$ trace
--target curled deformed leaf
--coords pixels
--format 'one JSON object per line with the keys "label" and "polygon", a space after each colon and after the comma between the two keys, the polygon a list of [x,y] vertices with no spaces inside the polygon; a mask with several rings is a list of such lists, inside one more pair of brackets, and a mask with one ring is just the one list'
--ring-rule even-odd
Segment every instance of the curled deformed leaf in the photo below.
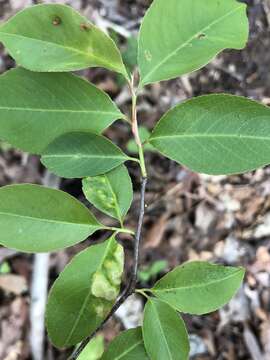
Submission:
{"label": "curled deformed leaf", "polygon": [[81,341],[98,327],[110,310],[114,303],[119,292],[124,260],[123,251],[122,247],[116,241],[114,235],[110,239],[101,244],[92,246],[75,256],[61,274],[54,284],[50,292],[49,297],[46,314],[46,320],[48,332],[51,340],[55,346],[62,348],[76,344]]}
{"label": "curled deformed leaf", "polygon": [[90,67],[104,67],[122,74],[126,77],[128,76],[119,51],[112,39],[69,6],[57,4],[44,4],[30,7],[25,9],[17,14],[0,27],[0,40],[7,48],[12,57],[16,60],[18,64],[32,71],[47,72],[58,72],[78,70]]}
{"label": "curled deformed leaf", "polygon": [[132,183],[128,172],[124,165],[119,166],[106,174],[94,177],[90,177],[83,179],[83,191],[87,199],[98,209],[108,215],[117,219],[122,223],[123,219],[130,207],[133,197]]}

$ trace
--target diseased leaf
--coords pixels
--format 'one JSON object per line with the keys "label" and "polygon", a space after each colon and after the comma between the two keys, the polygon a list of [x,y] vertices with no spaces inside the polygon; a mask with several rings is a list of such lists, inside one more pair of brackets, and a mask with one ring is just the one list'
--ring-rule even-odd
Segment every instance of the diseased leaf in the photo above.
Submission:
{"label": "diseased leaf", "polygon": [[83,191],[88,201],[94,205],[98,209],[108,215],[119,220],[122,225],[123,219],[130,207],[133,197],[132,183],[128,171],[124,165],[120,165],[120,166],[105,174],[94,177],[90,177],[83,179]]}
{"label": "diseased leaf", "polygon": [[120,149],[105,137],[90,133],[82,132],[73,132],[61,136],[53,141],[46,149],[43,153],[42,162],[50,171],[62,177],[69,178],[78,178],[101,175],[115,168],[129,159]]}
{"label": "diseased leaf", "polygon": [[245,46],[248,36],[248,22],[246,14],[246,5],[233,0],[154,0],[142,23],[139,38],[139,52],[138,59],[141,78],[140,86],[159,81],[166,80],[197,70],[206,64],[221,51],[227,48],[241,49]]}
{"label": "diseased leaf", "polygon": [[239,267],[228,267],[216,265],[201,261],[194,261],[185,264],[176,268],[159,280],[151,291],[156,296],[169,304],[177,310],[182,312],[199,315],[209,313],[218,309],[225,305],[235,294],[239,288],[243,280],[244,274],[244,269]]}
{"label": "diseased leaf", "polygon": [[0,244],[20,251],[29,252],[47,252],[68,247],[85,240],[89,236],[96,231],[104,227],[95,218],[84,205],[67,193],[37,185],[24,184],[22,185],[13,185],[0,188]]}
{"label": "diseased leaf", "polygon": [[124,260],[123,250],[122,246],[117,243],[113,235],[110,239],[101,244],[91,246],[74,257],[57,279],[50,291],[46,314],[46,322],[49,336],[53,344],[61,349],[76,344],[84,339],[98,327],[107,315],[114,303],[119,293]]}
{"label": "diseased leaf", "polygon": [[78,359],[79,360],[99,360],[101,357],[104,351],[104,339],[102,335],[98,335],[92,340],[91,340],[79,356]]}
{"label": "diseased leaf", "polygon": [[118,336],[110,343],[108,348],[106,352],[105,352],[100,360],[150,360],[146,353],[144,346],[142,335],[142,331],[140,327],[139,328],[131,329],[123,332]]}
{"label": "diseased leaf", "polygon": [[68,6],[56,4],[47,4],[29,7],[18,13],[7,22],[0,27],[0,40],[7,48],[9,52],[18,64],[31,71],[48,72],[58,72],[78,70],[90,67],[103,67],[121,73],[127,78],[127,73],[122,61],[120,53],[112,39],[91,23],[84,17]]}
{"label": "diseased leaf", "polygon": [[167,304],[157,299],[149,298],[146,304],[144,312],[143,331],[143,336],[145,347],[150,359],[175,360],[188,360],[189,350],[189,344],[188,335],[183,320],[177,312]]}
{"label": "diseased leaf", "polygon": [[114,121],[119,118],[124,118],[122,114],[107,95],[93,85],[82,79],[74,75],[62,73],[53,74],[35,73],[25,70],[21,68],[17,68],[6,73],[0,77],[0,138],[21,149],[32,153],[41,154],[44,149],[56,138],[65,133],[73,131],[88,131],[96,133],[100,133]]}
{"label": "diseased leaf", "polygon": [[198,97],[178,105],[163,116],[154,130],[149,141],[157,150],[166,156],[188,167],[193,171],[216,175],[241,173],[253,170],[270,163],[270,109],[254,101],[241,97],[222,94],[217,94]]}

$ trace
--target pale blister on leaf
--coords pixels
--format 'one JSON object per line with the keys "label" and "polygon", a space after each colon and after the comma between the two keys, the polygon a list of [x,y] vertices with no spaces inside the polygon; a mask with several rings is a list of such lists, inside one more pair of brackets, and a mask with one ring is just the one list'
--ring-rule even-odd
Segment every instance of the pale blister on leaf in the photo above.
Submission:
{"label": "pale blister on leaf", "polygon": [[101,360],[138,360],[150,360],[145,350],[142,335],[142,329],[139,327],[134,329],[130,329],[121,333],[110,343],[108,348],[106,352],[102,356]]}
{"label": "pale blister on leaf", "polygon": [[118,244],[113,235],[110,239],[101,244],[92,246],[75,256],[60,275],[54,284],[50,292],[49,297],[46,314],[46,323],[50,339],[55,346],[62,348],[77,344],[85,338],[99,326],[109,312],[119,294],[120,286],[124,263],[124,256],[122,246]]}
{"label": "pale blister on leaf", "polygon": [[44,165],[52,172],[59,176],[67,178],[80,178],[100,175],[106,173],[115,168],[129,159],[129,157],[123,153],[121,149],[115,145],[105,137],[96,134],[83,132],[73,132],[71,133],[65,134],[54,140],[43,152],[41,160]]}
{"label": "pale blister on leaf", "polygon": [[149,298],[146,304],[144,312],[143,331],[143,336],[145,347],[150,359],[175,360],[188,360],[190,351],[187,331],[184,322],[178,313],[166,303],[157,299]]}
{"label": "pale blister on leaf", "polygon": [[102,335],[98,335],[87,344],[87,345],[78,357],[77,360],[100,360],[104,351],[104,339]]}
{"label": "pale blister on leaf", "polygon": [[212,312],[224,306],[234,296],[241,285],[245,272],[243,268],[239,267],[233,267],[217,265],[201,261],[195,261],[186,263],[170,272],[157,282],[151,292],[157,297],[171,305],[172,307],[181,312],[200,315]]}
{"label": "pale blister on leaf", "polygon": [[105,174],[94,177],[90,177],[83,179],[83,191],[87,200],[91,203],[98,209],[108,215],[119,220],[122,225],[124,216],[126,215],[130,207],[133,197],[132,183],[128,171],[124,165],[120,165],[120,166]]}
{"label": "pale blister on leaf", "polygon": [[139,51],[138,60],[141,77],[141,87],[147,84],[159,81],[166,80],[197,70],[205,65],[213,59],[218,53],[227,48],[240,49],[244,47],[248,38],[248,20],[246,14],[246,5],[233,0],[155,0],[146,14],[142,24],[139,36]]}
{"label": "pale blister on leaf", "polygon": [[32,153],[39,154],[56,138],[65,133],[73,131],[87,131],[96,133],[100,133],[110,125],[113,121],[125,117],[111,100],[108,95],[88,82],[74,75],[65,73],[50,74],[48,73],[34,73],[21,68],[17,68],[6,73],[0,77],[0,138],[21,149]]}
{"label": "pale blister on leaf", "polygon": [[112,39],[69,6],[57,4],[44,4],[30,7],[21,11],[0,27],[0,40],[6,47],[11,55],[16,61],[20,65],[29,70],[41,72],[58,72],[79,70],[90,67],[104,67],[122,74],[128,79],[127,72],[123,63],[120,53]]}
{"label": "pale blister on leaf", "polygon": [[224,175],[242,173],[257,169],[270,163],[270,108],[251,100],[236,96],[221,94],[214,94],[195,98],[178,105],[162,117],[153,132],[149,140],[152,145],[162,154],[196,172],[214,175]]}
{"label": "pale blister on leaf", "polygon": [[22,185],[11,185],[0,188],[0,244],[10,248],[25,252],[47,252],[69,247],[84,240],[93,233],[98,230],[105,227],[97,221],[87,208],[76,199],[63,191],[52,189],[37,185],[24,184]]}

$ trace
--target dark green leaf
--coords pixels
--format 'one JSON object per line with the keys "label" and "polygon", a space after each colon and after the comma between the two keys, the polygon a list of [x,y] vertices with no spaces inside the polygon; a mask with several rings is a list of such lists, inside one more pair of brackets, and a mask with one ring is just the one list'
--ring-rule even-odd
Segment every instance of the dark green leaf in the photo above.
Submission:
{"label": "dark green leaf", "polygon": [[88,201],[101,211],[110,216],[119,220],[122,225],[123,219],[130,207],[133,197],[133,192],[131,180],[128,171],[124,165],[120,165],[120,166],[105,174],[94,177],[90,177],[83,179],[83,191]]}
{"label": "dark green leaf", "polygon": [[151,291],[157,297],[165,301],[177,310],[182,312],[199,315],[208,313],[216,310],[226,304],[235,294],[241,285],[244,275],[244,269],[242,268],[220,266],[200,261],[190,262],[176,268],[159,280]]}
{"label": "dark green leaf", "polygon": [[241,173],[255,169],[270,163],[270,109],[263,105],[245,98],[228,95],[220,94],[218,95],[208,95],[192,99],[177,106],[164,115],[154,130],[150,142],[156,149],[166,156],[188,167],[194,171],[215,175]]}
{"label": "dark green leaf", "polygon": [[29,7],[20,12],[13,17],[6,23],[0,27],[0,40],[7,48],[12,57],[16,60],[18,64],[32,71],[47,72],[59,72],[77,70],[92,67],[101,66],[120,73],[127,77],[127,73],[122,61],[120,53],[111,38],[110,38],[85,18],[68,6],[56,4],[47,4]]}
{"label": "dark green leaf", "polygon": [[36,185],[24,184],[20,185],[5,186],[0,189],[0,244],[10,248],[26,252],[47,252],[71,246],[82,241],[96,231],[103,228],[85,206],[71,196],[64,192]]}
{"label": "dark green leaf", "polygon": [[143,336],[145,347],[150,359],[175,360],[187,360],[189,353],[189,346],[188,335],[183,321],[179,314],[167,304],[157,299],[148,299],[144,312],[143,331]]}
{"label": "dark green leaf", "polygon": [[138,59],[141,76],[141,86],[151,83],[172,78],[197,70],[206,64],[222,50],[227,48],[240,49],[245,46],[248,36],[248,22],[246,14],[246,5],[233,0],[155,0],[146,14],[141,27],[139,38],[139,54]]}
{"label": "dark green leaf", "polygon": [[144,347],[141,328],[137,328],[135,329],[131,329],[123,332],[112,341],[109,346],[107,350],[102,357],[101,360],[149,360]]}
{"label": "dark green leaf", "polygon": [[74,132],[63,135],[52,142],[43,153],[42,162],[50,171],[62,177],[69,178],[78,178],[101,175],[115,168],[129,159],[120,149],[106,138],[95,134],[83,132]]}
{"label": "dark green leaf", "polygon": [[0,77],[0,137],[20,149],[34,153],[40,154],[45,147],[57,137],[65,133],[72,131],[88,131],[96,133],[100,133],[114,121],[119,118],[124,118],[122,114],[107,95],[93,85],[74,75],[61,73],[53,74],[35,73],[19,68],[8,72]]}
{"label": "dark green leaf", "polygon": [[58,278],[50,291],[46,315],[46,320],[49,336],[54,345],[58,347],[63,348],[76,344],[81,341],[97,328],[109,312],[115,301],[119,292],[124,261],[123,250],[112,235],[110,239],[101,244],[92,246],[75,256]]}

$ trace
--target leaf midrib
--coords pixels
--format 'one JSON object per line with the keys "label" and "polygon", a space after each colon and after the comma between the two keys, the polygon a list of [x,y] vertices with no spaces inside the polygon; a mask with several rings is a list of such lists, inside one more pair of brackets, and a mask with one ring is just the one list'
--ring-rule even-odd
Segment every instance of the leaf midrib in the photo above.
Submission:
{"label": "leaf midrib", "polygon": [[270,140],[270,136],[268,137],[264,136],[252,135],[232,134],[218,134],[210,133],[212,134],[202,133],[186,134],[181,134],[166,135],[160,136],[153,136],[153,137],[149,139],[150,144],[152,140],[158,140],[176,138],[182,139],[187,138],[234,138],[239,139],[239,138],[243,139],[258,140]]}
{"label": "leaf midrib", "polygon": [[124,358],[122,357],[128,354],[138,346],[144,343],[143,342],[141,339],[140,341],[139,341],[125,351],[119,356],[113,359],[114,360],[118,360],[122,358]]}
{"label": "leaf midrib", "polygon": [[220,282],[228,280],[233,277],[237,275],[242,271],[240,269],[236,269],[235,272],[225,277],[220,280],[221,279],[214,280],[216,281],[211,281],[205,284],[198,284],[190,286],[183,286],[175,288],[167,288],[161,289],[157,288],[153,288],[151,291],[153,290],[153,292],[163,292],[178,291],[192,289],[196,288],[194,289],[202,288],[208,286],[214,285]]}
{"label": "leaf midrib", "polygon": [[37,221],[51,223],[59,224],[72,225],[77,225],[91,227],[98,227],[98,224],[96,225],[91,224],[87,223],[80,223],[63,221],[51,219],[49,219],[38,217],[34,217],[25,215],[21,215],[13,213],[5,212],[0,211],[0,215],[3,215],[25,219]]}
{"label": "leaf midrib", "polygon": [[181,50],[188,45],[202,33],[209,29],[213,26],[217,24],[222,21],[229,16],[241,9],[243,5],[241,4],[240,6],[232,10],[226,14],[219,18],[214,21],[207,26],[203,28],[190,37],[190,38],[183,43],[177,48],[168,55],[159,63],[155,66],[153,68],[145,77],[141,79],[141,83],[145,83],[149,77],[153,74],[163,65],[179,52]]}
{"label": "leaf midrib", "polygon": [[114,159],[123,159],[127,160],[129,158],[122,155],[113,156],[111,155],[94,155],[76,154],[65,154],[67,155],[61,154],[57,155],[57,154],[55,155],[43,155],[42,157],[43,159],[50,158],[74,158],[78,160],[80,160],[86,158],[86,159],[88,158],[93,159],[91,158],[101,159],[105,159],[109,160]]}

